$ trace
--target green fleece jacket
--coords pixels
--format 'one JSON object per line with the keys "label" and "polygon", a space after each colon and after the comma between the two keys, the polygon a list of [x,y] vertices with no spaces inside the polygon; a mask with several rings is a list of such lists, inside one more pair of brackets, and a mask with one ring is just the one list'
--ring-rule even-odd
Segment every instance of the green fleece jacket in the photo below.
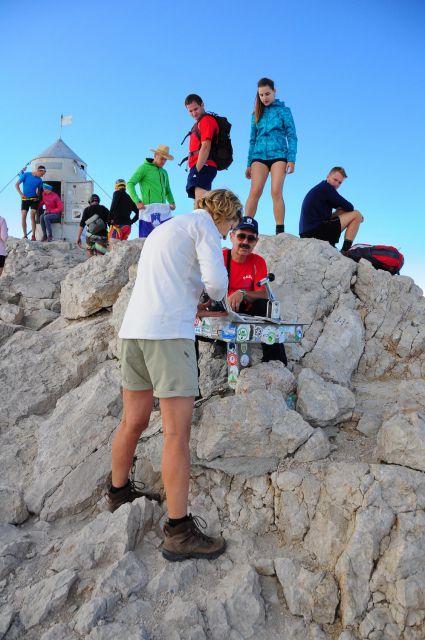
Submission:
{"label": "green fleece jacket", "polygon": [[[136,204],[142,202],[146,205],[153,203],[166,203],[173,204],[175,203],[173,195],[171,191],[167,172],[162,168],[156,166],[151,158],[147,158],[143,164],[139,167],[133,175],[127,182],[127,189],[132,199]],[[138,183],[140,191],[140,197],[136,191],[136,186]]]}

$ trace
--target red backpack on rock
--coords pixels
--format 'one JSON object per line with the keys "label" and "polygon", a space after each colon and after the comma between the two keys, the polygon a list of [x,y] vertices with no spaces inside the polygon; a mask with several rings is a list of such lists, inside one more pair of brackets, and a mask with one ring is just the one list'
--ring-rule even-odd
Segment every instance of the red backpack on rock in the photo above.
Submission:
{"label": "red backpack on rock", "polygon": [[395,247],[382,245],[355,244],[347,251],[347,256],[358,262],[362,258],[368,260],[375,268],[387,271],[394,275],[399,274],[400,271],[404,263],[404,256]]}

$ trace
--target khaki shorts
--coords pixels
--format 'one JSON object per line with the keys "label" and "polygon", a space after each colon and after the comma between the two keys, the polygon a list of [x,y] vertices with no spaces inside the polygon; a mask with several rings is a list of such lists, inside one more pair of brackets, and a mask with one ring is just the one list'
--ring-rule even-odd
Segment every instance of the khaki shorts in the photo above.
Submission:
{"label": "khaki shorts", "polygon": [[134,390],[144,390],[153,389],[154,395],[159,398],[177,397],[181,396],[188,397],[198,395],[198,376],[194,340],[180,338],[178,339],[148,340],[142,339],[122,339],[121,362],[122,385],[125,389]]}

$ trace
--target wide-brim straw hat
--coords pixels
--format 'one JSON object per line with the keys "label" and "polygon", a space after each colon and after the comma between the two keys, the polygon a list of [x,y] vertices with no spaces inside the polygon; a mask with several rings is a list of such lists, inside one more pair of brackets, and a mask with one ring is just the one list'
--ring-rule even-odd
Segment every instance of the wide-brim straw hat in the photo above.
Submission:
{"label": "wide-brim straw hat", "polygon": [[152,148],[149,150],[160,155],[164,157],[168,160],[173,160],[174,158],[169,152],[169,146],[165,145],[158,145],[157,149],[152,149]]}

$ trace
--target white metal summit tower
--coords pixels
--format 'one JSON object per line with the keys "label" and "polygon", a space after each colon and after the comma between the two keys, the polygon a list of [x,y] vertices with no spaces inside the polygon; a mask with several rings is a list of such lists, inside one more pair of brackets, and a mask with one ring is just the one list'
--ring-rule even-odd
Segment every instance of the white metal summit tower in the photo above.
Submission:
{"label": "white metal summit tower", "polygon": [[[46,167],[46,173],[43,180],[52,186],[54,191],[58,194],[64,204],[64,210],[61,224],[52,224],[54,240],[65,240],[72,241],[76,239],[77,229],[83,212],[93,191],[93,181],[87,180],[86,163],[60,138],[31,161],[31,171],[41,164]],[[42,238],[41,226],[37,223],[37,240]]]}

